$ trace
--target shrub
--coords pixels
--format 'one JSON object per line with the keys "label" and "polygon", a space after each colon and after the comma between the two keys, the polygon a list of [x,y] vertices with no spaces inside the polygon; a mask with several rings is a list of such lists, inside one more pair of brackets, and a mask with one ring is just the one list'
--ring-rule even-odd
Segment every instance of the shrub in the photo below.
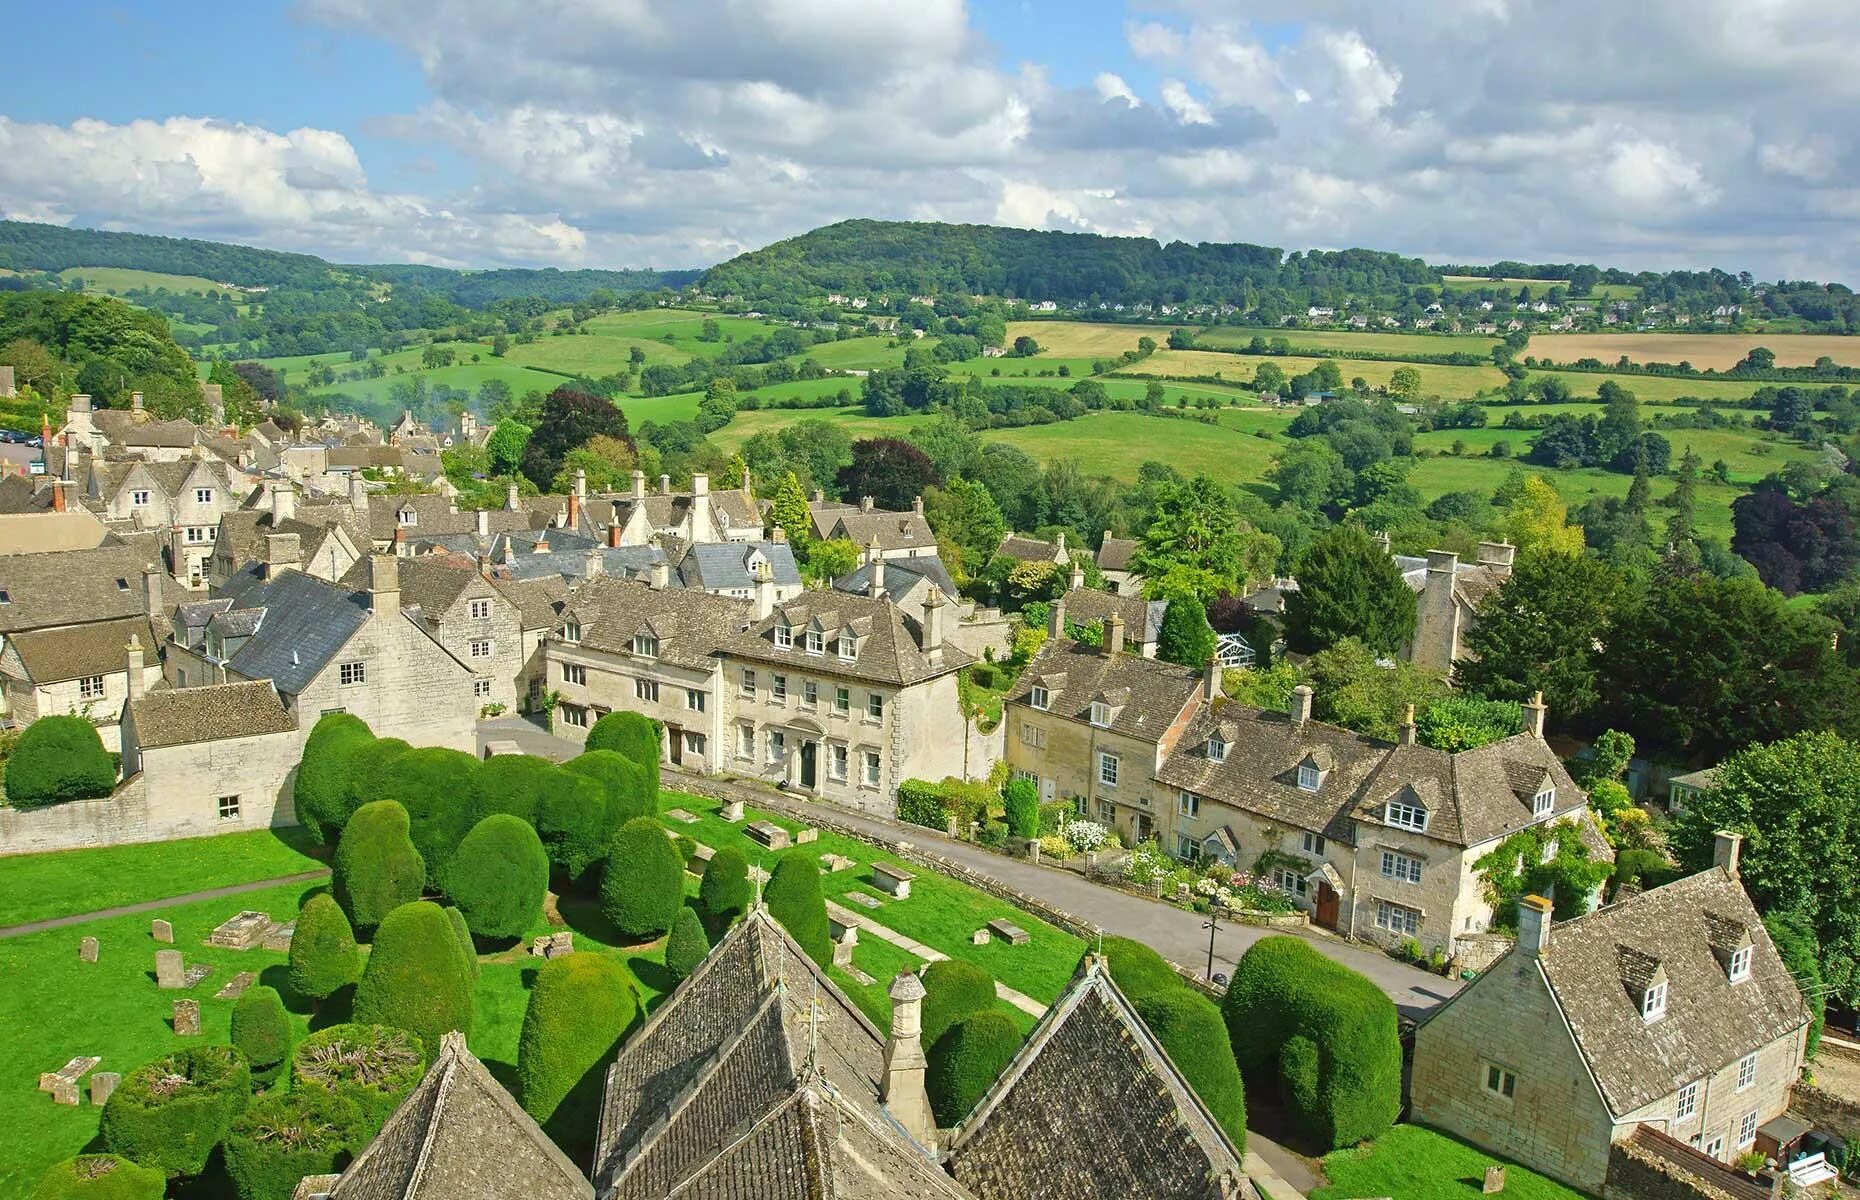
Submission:
{"label": "shrub", "polygon": [[5,784],[7,799],[17,808],[32,808],[75,800],[108,797],[116,782],[116,767],[89,718],[72,715],[53,715],[34,721],[19,737],[6,767]]}
{"label": "shrub", "polygon": [[471,966],[473,979],[479,977],[481,970],[476,947],[467,921],[462,911],[455,905],[445,907],[445,912],[459,943],[461,949]]}
{"label": "shrub", "polygon": [[897,792],[897,812],[898,820],[942,831],[946,828],[947,810],[943,808],[941,791],[937,784],[924,780],[908,779],[900,783]]}
{"label": "shrub", "polygon": [[1010,1018],[996,1011],[978,1012],[955,1024],[936,1044],[929,1055],[925,1086],[939,1126],[954,1126],[967,1115],[1016,1054],[1023,1040]]}
{"label": "shrub", "polygon": [[1133,1000],[1133,1006],[1199,1098],[1239,1149],[1244,1151],[1246,1136],[1246,1114],[1244,1088],[1228,1032],[1217,1004],[1176,979],[1169,986]]}
{"label": "shrub", "polygon": [[649,818],[637,818],[626,823],[617,834],[607,858],[601,885],[601,911],[624,935],[635,940],[645,940],[668,930],[683,901],[683,862],[660,825]]}
{"label": "shrub", "polygon": [[547,862],[559,868],[571,878],[579,877],[605,856],[614,832],[609,826],[609,801],[599,780],[574,772],[558,770],[553,773],[550,788],[542,801],[538,827],[546,853]]}
{"label": "shrub", "polygon": [[248,988],[235,1003],[231,1018],[231,1042],[248,1060],[255,1083],[268,1084],[282,1072],[290,1051],[290,1024],[279,993],[273,987],[259,985]]}
{"label": "shrub", "polygon": [[489,815],[504,814],[514,816],[533,826],[538,825],[544,799],[554,782],[557,769],[547,760],[530,755],[502,754],[484,760],[479,770],[472,812],[474,825]]}
{"label": "shrub", "polygon": [[360,972],[361,958],[350,921],[332,894],[321,891],[304,904],[298,916],[289,951],[288,979],[291,991],[319,1002],[358,979]]}
{"label": "shrub", "polygon": [[381,1126],[424,1075],[425,1057],[420,1037],[406,1030],[387,1026],[352,1023],[331,1026],[308,1035],[297,1047],[292,1057],[292,1086],[295,1093],[318,1088],[338,1093],[356,1105],[368,1137]]}
{"label": "shrub", "polygon": [[764,893],[764,898],[770,913],[806,953],[824,969],[831,961],[831,937],[824,900],[821,890],[818,864],[812,856],[804,851],[792,851],[782,855],[777,861]]}
{"label": "shrub", "polygon": [[109,1151],[171,1176],[200,1174],[215,1147],[223,1140],[231,1121],[250,1100],[251,1076],[245,1059],[233,1046],[203,1045],[183,1049],[143,1065],[126,1076],[105,1104],[99,1131]]}
{"label": "shrub", "polygon": [[373,735],[365,723],[350,713],[331,713],[319,718],[306,742],[293,786],[294,808],[299,821],[315,836],[327,843],[335,842],[352,809],[348,801],[350,759],[355,750],[373,741]]}
{"label": "shrub", "polygon": [[1317,1046],[1311,1039],[1301,1035],[1290,1039],[1279,1049],[1278,1068],[1282,1096],[1297,1123],[1309,1127],[1320,1118],[1320,1056]]}
{"label": "shrub", "polygon": [[539,1123],[548,1120],[571,1091],[586,1080],[599,1080],[599,1067],[634,1020],[639,1008],[635,987],[619,964],[603,955],[579,951],[546,961],[537,973],[523,1021],[518,1052],[518,1073],[523,1106]]}
{"label": "shrub", "polygon": [[1011,781],[1003,791],[1006,821],[1012,835],[1018,838],[1027,839],[1039,836],[1041,819],[1038,789],[1032,780],[1022,778]]}
{"label": "shrub", "polygon": [[608,801],[607,841],[627,821],[643,816],[656,816],[659,804],[656,763],[651,770],[641,767],[619,752],[612,750],[591,749],[562,764],[562,769],[592,778],[602,785]]}
{"label": "shrub", "polygon": [[668,972],[675,981],[681,981],[690,976],[709,953],[710,943],[696,910],[689,906],[682,906],[674,920],[666,944],[664,960]]}
{"label": "shrub", "polygon": [[472,935],[493,939],[519,938],[541,919],[550,866],[536,830],[516,816],[500,813],[485,817],[462,839],[447,871],[447,893],[462,914]]}
{"label": "shrub", "polygon": [[970,963],[954,959],[932,962],[922,973],[922,982],[926,992],[922,1005],[922,1040],[925,1047],[932,1047],[956,1023],[976,1013],[995,1008],[996,992],[994,980],[982,969]]}
{"label": "shrub", "polygon": [[601,717],[590,730],[585,741],[585,750],[611,750],[619,753],[645,771],[655,795],[659,786],[659,768],[661,752],[661,726],[657,721],[634,712],[616,711]]}
{"label": "shrub", "polygon": [[1149,996],[1186,988],[1186,984],[1166,960],[1149,946],[1124,937],[1105,937],[1102,943],[1102,950],[1112,979],[1119,989],[1134,1005],[1140,1000]]}
{"label": "shrub", "polygon": [[166,1176],[160,1171],[141,1166],[125,1158],[109,1154],[85,1154],[56,1164],[46,1172],[31,1195],[31,1200],[162,1200],[166,1192]]}
{"label": "shrub", "polygon": [[327,1090],[312,1088],[268,1096],[253,1103],[232,1122],[225,1144],[225,1166],[242,1200],[290,1200],[304,1176],[337,1173],[370,1136],[363,1128],[361,1115],[353,1101]]}
{"label": "shrub", "polygon": [[355,927],[367,936],[392,910],[421,897],[426,875],[423,859],[411,841],[409,816],[397,801],[385,800],[365,804],[350,817],[333,859],[332,893]]}
{"label": "shrub", "polygon": [[396,759],[413,748],[401,738],[380,738],[355,747],[348,757],[345,797],[346,811],[351,814],[362,805],[391,797],[386,789],[387,769]]}
{"label": "shrub", "polygon": [[469,1035],[472,1025],[472,973],[447,916],[438,904],[418,900],[395,909],[382,921],[356,993],[353,1012],[356,1022],[394,1026],[418,1035],[429,1056],[436,1054],[442,1034],[456,1029]]}
{"label": "shrub", "polygon": [[719,937],[736,920],[746,913],[754,898],[753,887],[749,879],[747,858],[739,848],[727,847],[715,853],[703,872],[698,895],[699,908],[708,920],[712,937]]}
{"label": "shrub", "polygon": [[435,892],[443,889],[449,862],[471,825],[473,798],[477,792],[477,775],[482,763],[473,755],[440,747],[422,747],[409,750],[393,758],[382,777],[382,796],[399,801],[409,814],[411,839],[425,862],[427,887]]}

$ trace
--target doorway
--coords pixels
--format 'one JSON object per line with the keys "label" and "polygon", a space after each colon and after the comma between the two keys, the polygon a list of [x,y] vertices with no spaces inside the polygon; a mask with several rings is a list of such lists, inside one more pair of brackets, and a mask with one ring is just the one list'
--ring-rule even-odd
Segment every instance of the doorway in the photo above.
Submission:
{"label": "doorway", "polygon": [[668,740],[668,756],[672,766],[682,766],[683,732],[681,726],[668,724],[666,728]]}
{"label": "doorway", "polygon": [[1328,882],[1320,880],[1317,884],[1317,889],[1314,904],[1314,921],[1324,928],[1335,930],[1338,925],[1340,906],[1340,895]]}
{"label": "doorway", "polygon": [[811,741],[804,741],[800,748],[800,786],[807,790],[815,790],[817,778],[817,753],[818,743]]}

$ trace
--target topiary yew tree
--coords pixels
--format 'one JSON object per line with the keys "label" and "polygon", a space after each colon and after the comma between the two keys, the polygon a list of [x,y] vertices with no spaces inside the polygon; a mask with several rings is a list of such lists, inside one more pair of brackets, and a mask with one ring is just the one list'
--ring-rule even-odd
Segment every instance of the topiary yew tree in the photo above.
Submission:
{"label": "topiary yew tree", "polygon": [[477,774],[477,789],[471,809],[474,825],[488,816],[501,813],[514,816],[533,826],[538,824],[544,799],[554,784],[558,768],[543,758],[520,754],[500,754],[484,760]]}
{"label": "topiary yew tree", "polygon": [[1147,996],[1186,986],[1167,960],[1147,945],[1122,937],[1104,937],[1101,949],[1112,979],[1118,988],[1133,1004]]}
{"label": "topiary yew tree", "polygon": [[29,1200],[162,1200],[166,1193],[167,1180],[163,1172],[139,1165],[125,1158],[110,1154],[84,1154],[55,1164],[40,1179]]}
{"label": "topiary yew tree", "polygon": [[643,816],[656,816],[658,809],[658,774],[656,761],[648,767],[641,766],[619,752],[611,749],[591,749],[562,764],[562,769],[592,778],[601,784],[607,799],[607,819],[603,842],[610,842],[613,835],[624,822]]}
{"label": "topiary yew tree", "polygon": [[299,821],[314,835],[326,843],[335,843],[353,807],[349,800],[350,788],[349,763],[354,752],[374,740],[372,732],[360,718],[348,713],[329,713],[319,719],[308,737],[293,785],[294,808]]}
{"label": "topiary yew tree", "polygon": [[232,1122],[224,1146],[225,1166],[242,1200],[290,1200],[304,1177],[337,1173],[349,1157],[365,1146],[374,1132],[365,1129],[360,1111],[350,1099],[328,1090],[311,1088],[271,1094],[254,1102]]}
{"label": "topiary yew tree", "polygon": [[674,980],[680,982],[689,977],[708,954],[710,943],[696,910],[688,905],[681,907],[672,925],[665,947],[664,965]]}
{"label": "topiary yew tree", "polygon": [[955,1024],[973,1014],[994,1009],[997,994],[994,981],[983,969],[964,961],[951,959],[932,962],[921,974],[926,993],[922,1006],[922,1044],[929,1049]]}
{"label": "topiary yew tree", "polygon": [[524,1016],[518,1048],[518,1074],[523,1107],[539,1122],[546,1122],[577,1087],[599,1088],[602,1076],[600,1068],[638,1014],[639,1006],[634,984],[620,964],[604,955],[577,951],[545,962],[538,972]]}
{"label": "topiary yew tree", "polygon": [[749,878],[747,858],[739,848],[727,847],[715,852],[703,872],[698,895],[698,905],[709,926],[709,931],[713,939],[720,938],[725,930],[747,912],[754,898],[753,887]]}
{"label": "topiary yew tree", "polygon": [[565,770],[556,770],[541,805],[538,828],[548,861],[571,880],[581,877],[605,857],[616,830],[610,826],[609,802],[602,784],[592,777]]}
{"label": "topiary yew tree", "polygon": [[474,978],[480,977],[481,969],[476,948],[469,926],[463,913],[456,905],[446,906],[444,910],[456,936],[461,950],[470,964]]}
{"label": "topiary yew tree", "polygon": [[291,991],[314,1001],[320,1001],[358,980],[361,967],[361,957],[348,916],[329,892],[319,892],[303,905],[299,913],[289,949],[288,978]]}
{"label": "topiary yew tree", "polygon": [[818,862],[806,851],[790,851],[778,859],[765,890],[764,897],[769,911],[810,958],[823,968],[829,965],[832,953],[830,929],[821,887]]}
{"label": "topiary yew tree", "polygon": [[355,996],[354,1015],[356,1022],[394,1026],[418,1035],[429,1056],[436,1054],[443,1033],[455,1030],[470,1034],[473,1016],[473,973],[443,908],[429,901],[418,901],[397,907],[382,921]]}
{"label": "topiary yew tree", "polygon": [[996,1010],[975,1013],[949,1028],[930,1055],[925,1080],[931,1105],[939,1126],[956,1126],[971,1110],[1019,1050],[1023,1039],[1011,1019]]}
{"label": "topiary yew tree", "polygon": [[117,768],[102,744],[96,728],[88,718],[71,715],[53,715],[35,720],[21,735],[6,766],[5,783],[6,796],[13,806],[22,809],[108,796],[116,784]]}
{"label": "topiary yew tree", "polygon": [[100,1121],[100,1134],[110,1151],[172,1177],[198,1175],[226,1134],[233,1118],[247,1106],[251,1091],[251,1074],[244,1056],[230,1045],[198,1045],[178,1051],[146,1064],[127,1075],[106,1102]]}
{"label": "topiary yew tree", "polygon": [[408,813],[396,801],[386,800],[365,804],[350,817],[333,859],[332,893],[355,927],[366,937],[391,911],[421,897],[426,876],[424,861],[410,839]]}
{"label": "topiary yew tree", "polygon": [[645,772],[655,801],[659,785],[659,769],[661,753],[661,727],[658,722],[641,714],[625,711],[616,711],[601,717],[590,730],[585,743],[586,751],[609,750],[617,752]]}
{"label": "topiary yew tree", "polygon": [[398,801],[406,809],[410,822],[410,835],[425,864],[428,890],[442,891],[451,857],[472,825],[472,809],[481,762],[474,755],[442,747],[420,747],[398,755],[388,765],[382,781],[382,796]]}
{"label": "topiary yew tree", "polygon": [[541,919],[550,865],[536,830],[516,816],[494,813],[476,824],[460,843],[447,871],[447,895],[454,901],[472,935],[493,939],[519,938]]}
{"label": "topiary yew tree", "polygon": [[1011,836],[1022,839],[1038,838],[1040,831],[1040,817],[1038,787],[1031,779],[1012,779],[1002,790],[1006,821]]}
{"label": "topiary yew tree", "polygon": [[661,826],[646,817],[627,822],[617,834],[608,855],[601,883],[601,911],[622,934],[638,942],[668,931],[683,902],[683,860]]}
{"label": "topiary yew tree", "polygon": [[1237,1148],[1244,1152],[1246,1137],[1246,1114],[1244,1086],[1233,1052],[1230,1036],[1217,1004],[1177,980],[1132,1002],[1139,1016],[1162,1045],[1170,1059]]}
{"label": "topiary yew tree", "polygon": [[348,811],[352,813],[362,805],[384,799],[394,799],[386,790],[387,769],[399,757],[413,748],[401,738],[379,738],[356,747],[349,755],[347,767],[347,788],[345,796]]}
{"label": "topiary yew tree", "polygon": [[282,1072],[290,1049],[290,1023],[279,993],[273,987],[259,985],[248,988],[235,1003],[231,1019],[231,1042],[246,1058],[251,1067],[254,1081],[259,1084],[268,1084]]}
{"label": "topiary yew tree", "polygon": [[420,1038],[406,1029],[380,1025],[349,1023],[330,1026],[309,1035],[297,1046],[292,1057],[292,1092],[320,1089],[338,1093],[358,1106],[367,1135],[371,1138],[425,1074],[425,1056]]}

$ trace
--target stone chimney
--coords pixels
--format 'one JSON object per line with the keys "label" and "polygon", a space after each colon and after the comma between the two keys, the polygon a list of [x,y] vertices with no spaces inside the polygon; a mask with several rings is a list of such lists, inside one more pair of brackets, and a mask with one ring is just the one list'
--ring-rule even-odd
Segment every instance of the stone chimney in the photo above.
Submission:
{"label": "stone chimney", "polygon": [[604,558],[602,549],[598,547],[591,547],[586,550],[584,557],[584,579],[591,579],[604,575]]}
{"label": "stone chimney", "polygon": [[571,491],[566,499],[564,527],[571,531],[578,531],[580,522],[580,496],[575,492]]}
{"label": "stone chimney", "polygon": [[630,494],[633,500],[643,499],[646,494],[645,472],[637,468],[631,471],[631,486]]}
{"label": "stone chimney", "polygon": [[361,516],[366,516],[369,502],[365,478],[358,470],[350,474],[348,480],[348,496],[350,506]]}
{"label": "stone chimney", "polygon": [[66,414],[67,418],[65,434],[67,447],[76,448],[88,445],[93,431],[92,416],[92,398],[86,394],[74,394],[69,397]]}
{"label": "stone chimney", "polygon": [[388,554],[376,554],[371,556],[368,584],[369,609],[376,618],[391,619],[400,613],[400,590],[397,558]]}
{"label": "stone chimney", "polygon": [[266,579],[273,579],[287,571],[299,569],[301,565],[301,538],[295,533],[268,533],[265,537],[264,555]]}
{"label": "stone chimney", "polygon": [[1372,538],[1383,553],[1392,555],[1392,542],[1391,535],[1384,529],[1376,533]]}
{"label": "stone chimney", "polygon": [[1222,668],[1218,658],[1211,656],[1204,665],[1202,687],[1202,697],[1204,704],[1211,706],[1223,696]]}
{"label": "stone chimney", "polygon": [[15,379],[15,368],[10,365],[0,365],[0,398],[15,398],[17,394]]}
{"label": "stone chimney", "polygon": [[922,517],[924,510],[924,503],[922,495],[917,495],[913,497],[912,508],[915,515]]}
{"label": "stone chimney", "polygon": [[623,527],[619,523],[609,524],[607,531],[607,537],[606,541],[609,548],[619,548],[622,544]]}
{"label": "stone chimney", "polygon": [[519,487],[516,481],[512,480],[507,485],[506,490],[505,507],[506,511],[518,511],[521,507],[519,491]]}
{"label": "stone chimney", "polygon": [[1410,746],[1416,744],[1417,730],[1415,706],[1411,702],[1406,707],[1399,729],[1399,741],[1401,745]]}
{"label": "stone chimney", "polygon": [[708,474],[694,473],[692,477],[691,533],[693,542],[707,542],[712,540],[713,526]]}
{"label": "stone chimney", "polygon": [[163,596],[163,579],[164,573],[158,566],[151,566],[144,570],[144,581],[145,603],[148,616],[159,627],[165,624],[166,617]]}
{"label": "stone chimney", "polygon": [[577,467],[573,479],[573,494],[576,498],[585,500],[587,495],[587,481],[585,469]]}
{"label": "stone chimney", "polygon": [[934,658],[940,658],[944,641],[943,614],[946,603],[939,587],[932,583],[923,603],[922,650]]}
{"label": "stone chimney", "polygon": [[1723,869],[1730,878],[1735,879],[1740,878],[1740,862],[1742,834],[1727,830],[1716,830],[1714,836],[1713,861],[1715,866]]}
{"label": "stone chimney", "polygon": [[490,532],[489,509],[478,509],[475,514],[475,523],[476,533],[479,538],[489,538]]}
{"label": "stone chimney", "polygon": [[1084,573],[1081,565],[1075,562],[1071,566],[1068,578],[1068,591],[1077,590],[1084,586]]}
{"label": "stone chimney", "polygon": [[1057,549],[1062,556],[1067,553],[1065,531],[1061,530],[1056,537],[1056,545]]}
{"label": "stone chimney", "polygon": [[1124,620],[1113,611],[1103,619],[1103,651],[1106,656],[1114,656],[1124,649]]}
{"label": "stone chimney", "polygon": [[930,1109],[925,1082],[927,1062],[921,1038],[922,1002],[927,992],[920,979],[908,971],[897,975],[887,992],[892,1002],[892,1015],[889,1036],[885,1045],[880,1097],[890,1114],[910,1136],[926,1149],[934,1146],[937,1125]]}
{"label": "stone chimney", "polygon": [[274,527],[294,519],[296,515],[296,494],[293,484],[288,481],[273,482],[271,493],[271,510]]}
{"label": "stone chimney", "polygon": [[659,477],[659,493],[667,495],[671,494],[671,475],[663,473]]}
{"label": "stone chimney", "polygon": [[669,563],[661,556],[651,563],[649,574],[649,586],[654,590],[666,590],[669,585]]}
{"label": "stone chimney", "polygon": [[815,488],[811,493],[810,498],[810,502],[814,504],[819,504],[824,503],[824,491],[819,488]]}
{"label": "stone chimney", "polygon": [[870,575],[868,587],[868,597],[875,599],[882,598],[884,594],[885,574],[886,569],[877,539],[873,538],[868,545],[866,560],[870,568]]}
{"label": "stone chimney", "polygon": [[[68,481],[60,480],[53,480],[50,491],[51,507],[54,512],[62,513],[67,511],[67,503],[66,490],[70,485]],[[67,452],[67,467],[71,455]]]}
{"label": "stone chimney", "polygon": [[1518,923],[1517,950],[1528,958],[1537,959],[1546,955],[1549,949],[1552,918],[1552,906],[1550,901],[1538,895],[1527,895],[1518,901]]}
{"label": "stone chimney", "polygon": [[769,617],[772,613],[775,601],[775,588],[770,564],[763,560],[757,567],[754,588],[754,608],[756,620],[760,621]]}
{"label": "stone chimney", "polygon": [[481,550],[476,556],[476,567],[479,575],[488,581],[493,577],[493,570],[490,554]]}
{"label": "stone chimney", "polygon": [[867,495],[861,497],[860,504],[860,511],[863,513],[870,513],[874,511],[875,505],[874,497]]}
{"label": "stone chimney", "polygon": [[144,412],[144,394],[140,391],[132,391],[131,396],[131,412],[135,414],[140,414]]}
{"label": "stone chimney", "polygon": [[1533,694],[1532,699],[1523,706],[1525,732],[1541,740],[1545,735],[1547,708],[1540,690]]}
{"label": "stone chimney", "polygon": [[132,703],[143,697],[144,689],[145,653],[137,635],[132,632],[126,647],[127,689],[128,700]]}
{"label": "stone chimney", "polygon": [[1455,595],[1458,555],[1451,551],[1433,550],[1427,552],[1423,590],[1417,600],[1417,620],[1412,643],[1411,662],[1434,675],[1443,676],[1450,671],[1457,651],[1459,614]]}
{"label": "stone chimney", "polygon": [[1509,577],[1512,571],[1516,551],[1512,544],[1500,542],[1480,542],[1478,546],[1478,563],[1487,568],[1500,577]]}
{"label": "stone chimney", "polygon": [[1048,633],[1049,638],[1057,639],[1065,636],[1066,622],[1065,602],[1062,596],[1050,603]]}
{"label": "stone chimney", "polygon": [[408,539],[405,526],[395,528],[392,544],[391,551],[396,557],[412,557],[412,548]]}
{"label": "stone chimney", "polygon": [[1314,692],[1310,685],[1300,684],[1291,693],[1289,710],[1292,726],[1300,728],[1312,720]]}

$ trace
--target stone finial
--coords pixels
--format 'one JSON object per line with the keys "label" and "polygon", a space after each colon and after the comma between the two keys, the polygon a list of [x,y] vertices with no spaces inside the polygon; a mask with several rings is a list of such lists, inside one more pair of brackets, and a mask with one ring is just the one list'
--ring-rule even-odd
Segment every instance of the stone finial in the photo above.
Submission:
{"label": "stone finial", "polygon": [[922,1001],[927,993],[922,981],[913,973],[906,971],[896,977],[888,990],[893,1006],[889,1036],[885,1045],[881,1097],[891,1115],[911,1137],[927,1149],[934,1146],[937,1124],[930,1108],[925,1082],[927,1063],[922,1044]]}

